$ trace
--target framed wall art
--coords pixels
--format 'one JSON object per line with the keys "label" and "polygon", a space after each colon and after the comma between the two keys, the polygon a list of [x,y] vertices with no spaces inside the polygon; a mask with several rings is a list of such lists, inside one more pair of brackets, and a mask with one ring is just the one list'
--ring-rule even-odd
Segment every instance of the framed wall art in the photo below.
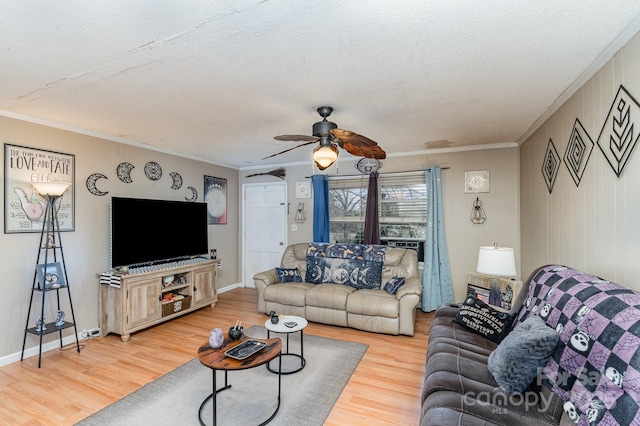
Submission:
{"label": "framed wall art", "polygon": [[74,231],[75,177],[75,155],[21,146],[4,143],[4,233],[41,232],[45,214],[46,200],[32,187],[31,182],[42,181],[51,181],[72,182],[71,186],[59,200],[59,205],[56,205],[60,231]]}
{"label": "framed wall art", "polygon": [[296,198],[305,199],[311,198],[311,183],[308,181],[299,181],[301,182],[296,182],[295,190]]}
{"label": "framed wall art", "polygon": [[227,224],[227,180],[223,178],[220,178],[204,175],[204,200],[207,204],[207,208],[208,224]]}
{"label": "framed wall art", "polygon": [[490,192],[490,175],[488,169],[483,171],[469,171],[465,172],[465,193],[485,193]]}

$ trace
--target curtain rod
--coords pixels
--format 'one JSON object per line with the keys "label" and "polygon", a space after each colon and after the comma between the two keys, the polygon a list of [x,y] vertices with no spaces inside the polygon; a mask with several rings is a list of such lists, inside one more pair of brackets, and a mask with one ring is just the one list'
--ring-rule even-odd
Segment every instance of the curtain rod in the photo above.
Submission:
{"label": "curtain rod", "polygon": [[[423,172],[427,169],[421,169],[419,170],[397,171],[393,172],[389,172],[377,173],[380,175],[394,174],[405,173],[412,173]],[[362,177],[369,176],[366,174],[352,174],[348,175],[339,175],[329,176],[329,178],[334,177],[336,178],[341,177],[339,178],[346,177]],[[441,170],[446,170],[450,169],[450,167],[441,167]],[[305,176],[305,178],[311,178],[311,176]]]}

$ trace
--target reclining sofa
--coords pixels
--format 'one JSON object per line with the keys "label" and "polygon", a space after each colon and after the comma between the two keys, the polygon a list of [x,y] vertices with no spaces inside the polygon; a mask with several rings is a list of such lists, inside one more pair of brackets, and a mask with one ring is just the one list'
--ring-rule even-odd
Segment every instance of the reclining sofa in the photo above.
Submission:
{"label": "reclining sofa", "polygon": [[[280,282],[277,268],[256,274],[253,278],[258,294],[258,311],[266,313],[274,311],[280,314],[301,316],[309,321],[358,329],[378,333],[413,336],[414,332],[416,309],[421,299],[422,281],[418,276],[418,261],[416,252],[412,250],[373,245],[306,243],[297,243],[287,247],[282,257],[280,268],[281,275],[295,273],[296,281]],[[386,284],[394,278],[403,278],[404,283],[393,294],[385,289]],[[380,271],[375,274],[376,264]]]}
{"label": "reclining sofa", "polygon": [[[575,269],[559,265],[548,265],[535,270],[524,284],[505,322],[506,336],[497,336],[491,321],[485,322],[483,316],[502,315],[485,306],[479,305],[471,294],[462,305],[446,305],[437,310],[430,329],[425,376],[422,394],[421,425],[619,425],[640,424],[640,293]],[[522,380],[523,373],[531,367],[530,361],[540,366],[531,370],[533,374]],[[548,353],[544,356],[538,351],[542,348]],[[474,314],[462,321],[468,312]]]}

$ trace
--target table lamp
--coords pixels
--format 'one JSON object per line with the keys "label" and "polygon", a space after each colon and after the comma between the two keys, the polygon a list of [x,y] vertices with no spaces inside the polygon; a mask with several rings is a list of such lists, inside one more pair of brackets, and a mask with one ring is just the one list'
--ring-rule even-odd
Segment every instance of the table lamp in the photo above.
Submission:
{"label": "table lamp", "polygon": [[499,247],[497,243],[492,246],[481,246],[479,251],[477,267],[477,272],[491,276],[490,281],[489,304],[500,307],[502,306],[500,285],[498,277],[513,277],[517,275],[516,272],[514,252],[513,248],[503,247]]}

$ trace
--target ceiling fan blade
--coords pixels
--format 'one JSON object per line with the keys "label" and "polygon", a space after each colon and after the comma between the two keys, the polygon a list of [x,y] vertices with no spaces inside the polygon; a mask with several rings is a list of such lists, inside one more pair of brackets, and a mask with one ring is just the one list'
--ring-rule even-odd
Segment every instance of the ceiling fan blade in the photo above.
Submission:
{"label": "ceiling fan blade", "polygon": [[315,143],[317,142],[317,138],[314,138],[314,140],[300,144],[296,146],[282,151],[277,153],[263,158],[263,160],[266,159],[285,153],[297,148]]}
{"label": "ceiling fan blade", "polygon": [[316,142],[319,140],[318,137],[305,135],[278,135],[280,136],[275,136],[274,139],[282,141],[299,141],[312,142]]}
{"label": "ceiling fan blade", "polygon": [[347,130],[339,129],[333,129],[329,132],[339,141],[338,143],[341,147],[351,154],[368,158],[382,159],[386,159],[386,152],[374,141],[366,137]]}

